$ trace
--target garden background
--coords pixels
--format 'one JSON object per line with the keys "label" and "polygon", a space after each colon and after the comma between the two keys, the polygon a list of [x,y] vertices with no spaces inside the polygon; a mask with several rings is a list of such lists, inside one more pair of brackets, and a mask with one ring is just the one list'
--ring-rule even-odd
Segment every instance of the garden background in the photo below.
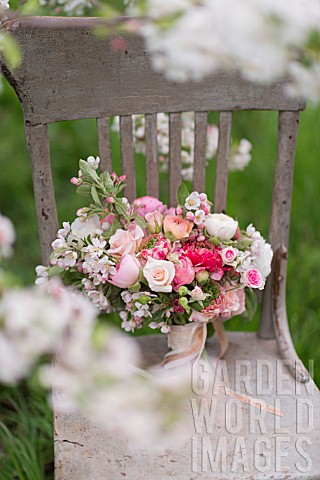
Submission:
{"label": "garden background", "polygon": [[[294,343],[298,353],[307,366],[310,358],[314,361],[315,382],[320,386],[320,321],[319,282],[320,260],[320,203],[319,199],[320,185],[320,137],[317,130],[320,120],[320,109],[309,105],[306,111],[302,113],[296,160],[289,258],[287,303],[289,320]],[[31,173],[23,131],[23,117],[18,99],[7,83],[0,97],[0,211],[14,222],[17,234],[15,254],[8,265],[22,284],[32,284],[35,278],[34,267],[40,262],[40,258]],[[46,394],[38,385],[36,378],[32,378],[28,383],[17,388],[2,388],[0,392],[0,480],[40,480],[52,477],[53,443],[52,416],[45,400]],[[243,228],[252,221],[263,235],[267,236],[277,144],[277,114],[273,112],[236,112],[233,117],[232,138],[237,141],[244,137],[253,144],[252,161],[243,172],[230,172],[229,177],[228,213],[236,217]],[[96,125],[94,119],[50,125],[49,129],[53,174],[60,222],[74,219],[77,208],[86,204],[86,198],[77,196],[69,179],[77,173],[79,159],[98,154]],[[145,175],[144,158],[137,154],[136,163],[138,196],[145,195]],[[226,324],[228,329],[257,330],[258,312],[250,323],[235,318]],[[112,148],[115,172],[120,173],[120,154],[118,134],[112,133]],[[214,172],[215,161],[211,161],[208,168],[206,188],[209,198],[213,200]],[[165,202],[168,197],[166,174],[161,174],[161,199]],[[217,115],[212,113],[209,121],[217,123]]]}

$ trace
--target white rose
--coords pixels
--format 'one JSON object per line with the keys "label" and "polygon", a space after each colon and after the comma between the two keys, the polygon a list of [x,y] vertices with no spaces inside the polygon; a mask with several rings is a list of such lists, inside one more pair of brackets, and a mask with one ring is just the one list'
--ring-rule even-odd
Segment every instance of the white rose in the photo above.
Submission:
{"label": "white rose", "polygon": [[80,218],[77,218],[71,225],[71,231],[72,235],[76,236],[83,239],[95,233],[96,231],[97,230],[101,228],[99,216],[95,214],[91,216],[84,220]]}
{"label": "white rose", "polygon": [[204,222],[206,226],[207,233],[211,236],[216,237],[223,241],[224,240],[229,240],[234,237],[238,226],[238,222],[228,216],[224,214],[220,213],[221,214],[210,214],[206,217]]}
{"label": "white rose", "polygon": [[259,255],[255,257],[252,261],[252,266],[258,270],[259,270],[263,277],[266,278],[271,272],[271,263],[273,256],[273,252],[270,244],[269,243],[265,243],[261,245],[260,244]]}
{"label": "white rose", "polygon": [[148,260],[143,270],[144,275],[148,282],[149,286],[152,291],[159,292],[172,292],[172,287],[171,283],[175,275],[175,270],[173,262],[162,260],[158,260],[148,257]]}

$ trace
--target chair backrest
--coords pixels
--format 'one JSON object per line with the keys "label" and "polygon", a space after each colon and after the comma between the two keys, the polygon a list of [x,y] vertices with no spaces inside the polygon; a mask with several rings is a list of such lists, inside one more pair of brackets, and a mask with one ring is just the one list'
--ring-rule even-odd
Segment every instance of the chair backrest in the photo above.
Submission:
{"label": "chair backrest", "polygon": [[[51,172],[47,124],[60,121],[87,118],[97,118],[97,124],[100,156],[103,168],[112,169],[109,116],[120,115],[120,131],[122,170],[127,176],[127,197],[132,201],[136,192],[135,182],[134,147],[132,133],[132,114],[146,114],[146,155],[147,193],[157,196],[159,192],[158,162],[156,132],[156,113],[169,112],[169,129],[170,149],[169,160],[170,204],[174,204],[175,192],[181,178],[181,111],[195,111],[195,151],[193,188],[202,191],[205,184],[205,154],[208,111],[219,111],[219,139],[217,155],[214,210],[221,213],[226,207],[228,176],[228,161],[231,132],[232,112],[236,110],[279,110],[279,129],[278,152],[271,213],[269,239],[274,250],[287,247],[288,242],[294,157],[299,120],[299,112],[306,107],[303,101],[286,95],[285,81],[268,86],[257,85],[244,80],[240,75],[222,72],[207,77],[202,82],[176,83],[169,81],[152,69],[149,55],[142,39],[134,34],[124,35],[125,47],[119,50],[114,47],[114,37],[103,38],[92,31],[102,23],[101,19],[89,18],[32,17],[7,22],[3,27],[15,37],[22,50],[23,60],[19,68],[13,72],[2,62],[2,71],[15,90],[21,102],[24,114],[26,138],[32,167],[42,256],[44,262],[48,261],[52,241],[55,236],[58,224]],[[266,290],[260,332],[263,337],[274,336],[271,311],[275,286],[270,279]]]}

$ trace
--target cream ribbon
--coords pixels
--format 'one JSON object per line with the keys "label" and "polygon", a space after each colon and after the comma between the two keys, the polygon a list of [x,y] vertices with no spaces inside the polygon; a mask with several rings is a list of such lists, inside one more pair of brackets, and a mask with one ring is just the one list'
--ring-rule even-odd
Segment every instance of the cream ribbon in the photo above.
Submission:
{"label": "cream ribbon", "polygon": [[[170,350],[158,366],[166,369],[179,367],[193,361],[197,362],[202,355],[207,337],[207,322],[194,322],[189,324],[179,326],[175,325],[171,327],[171,331],[168,335],[168,346]],[[221,320],[220,318],[211,320],[217,334],[220,345],[220,352],[217,358],[221,358],[226,353],[229,342]]]}

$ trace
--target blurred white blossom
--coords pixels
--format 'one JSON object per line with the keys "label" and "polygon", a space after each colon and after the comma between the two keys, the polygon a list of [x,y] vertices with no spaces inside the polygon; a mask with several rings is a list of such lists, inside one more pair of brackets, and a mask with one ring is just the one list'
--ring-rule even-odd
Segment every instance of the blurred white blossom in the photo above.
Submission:
{"label": "blurred white blossom", "polygon": [[12,248],[16,237],[14,228],[12,222],[8,218],[0,214],[0,257],[9,257],[12,252]]}
{"label": "blurred white blossom", "polygon": [[8,10],[10,8],[9,1],[10,0],[0,0],[0,13],[2,8],[2,10]]}
{"label": "blurred white blossom", "polygon": [[241,139],[239,145],[231,148],[231,153],[229,161],[229,171],[240,171],[244,170],[251,160],[251,155],[252,145],[249,141],[245,139]]}
{"label": "blurred white blossom", "polygon": [[80,16],[84,14],[86,10],[93,7],[93,2],[90,0],[39,0],[40,6],[46,6],[50,8],[54,8],[58,14],[61,10],[68,15],[75,15]]}
{"label": "blurred white blossom", "polygon": [[[194,165],[194,131],[195,125],[193,112],[183,112],[182,115],[181,147],[182,167],[181,172],[183,181],[193,181]],[[168,114],[162,113],[157,113],[157,146],[159,157],[160,167],[162,171],[167,172],[169,167],[169,118]],[[251,159],[250,151],[252,147],[251,143],[247,139],[242,139],[239,145],[233,144],[231,149],[230,170],[243,170]],[[145,115],[133,115],[133,133],[136,152],[145,155],[146,151],[145,136]],[[206,159],[208,163],[216,154],[218,146],[219,130],[217,126],[213,124],[209,124],[207,130]],[[119,132],[119,117],[115,117],[112,127],[113,131]]]}
{"label": "blurred white blossom", "polygon": [[[198,80],[213,72],[220,70],[240,70],[245,77],[255,81],[268,82],[290,74],[295,86],[293,93],[305,93],[313,98],[320,87],[313,88],[315,82],[318,86],[319,50],[319,43],[315,51],[310,45],[310,38],[315,31],[319,37],[320,19],[320,8],[318,0],[296,0],[292,3],[285,0],[203,0],[199,1],[189,0],[148,0],[144,5],[144,15],[148,20],[142,23],[141,32],[145,38],[155,68],[165,73],[167,77],[176,81]],[[311,92],[301,85],[313,84]],[[138,8],[132,7],[130,13],[141,13]],[[298,64],[299,70],[294,66]]]}

